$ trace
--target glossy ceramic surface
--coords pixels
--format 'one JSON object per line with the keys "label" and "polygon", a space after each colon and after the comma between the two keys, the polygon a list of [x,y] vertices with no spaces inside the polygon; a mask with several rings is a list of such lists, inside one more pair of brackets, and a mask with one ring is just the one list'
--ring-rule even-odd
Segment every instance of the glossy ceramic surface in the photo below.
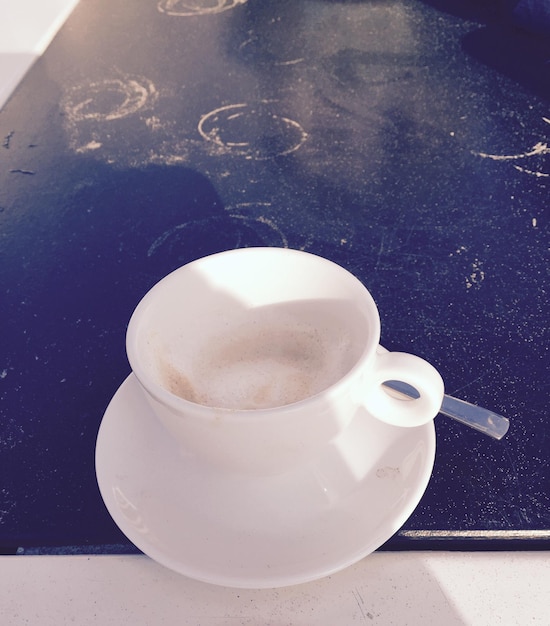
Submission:
{"label": "glossy ceramic surface", "polygon": [[[182,455],[152,413],[134,376],[130,375],[116,393],[105,414],[99,432],[96,450],[96,468],[99,487],[107,508],[120,528],[135,545],[152,558],[172,569],[195,579],[228,586],[257,588],[283,586],[312,580],[342,569],[371,553],[397,531],[416,507],[430,479],[435,453],[435,435],[433,423],[407,429],[386,425],[360,410],[345,434],[327,447],[315,462],[286,474],[265,478],[219,472],[203,464],[191,455]],[[351,441],[354,453],[349,454]]]}

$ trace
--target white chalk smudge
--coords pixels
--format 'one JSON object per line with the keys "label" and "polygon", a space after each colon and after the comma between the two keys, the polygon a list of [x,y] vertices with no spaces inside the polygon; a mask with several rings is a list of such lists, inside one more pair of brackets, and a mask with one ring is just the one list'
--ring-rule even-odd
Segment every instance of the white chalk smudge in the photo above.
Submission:
{"label": "white chalk smudge", "polygon": [[299,123],[287,117],[270,112],[263,107],[268,102],[262,102],[262,109],[256,109],[245,103],[239,103],[222,106],[201,116],[198,125],[199,134],[214,148],[216,154],[221,155],[229,153],[240,155],[248,159],[265,160],[290,154],[300,148],[307,139],[308,135]]}
{"label": "white chalk smudge", "polygon": [[[545,178],[550,177],[550,173],[544,170],[544,166],[547,160],[542,158],[550,154],[550,147],[546,141],[538,141],[528,151],[512,154],[495,154],[483,152],[471,151],[471,153],[482,158],[488,159],[499,162],[505,162],[522,161],[530,159],[536,159],[537,168],[531,167],[527,167],[522,164],[513,163],[513,166],[516,170],[525,174],[539,178]],[[550,118],[542,117],[543,122],[550,124]]]}
{"label": "white chalk smudge", "polygon": [[[186,238],[195,239],[197,229],[203,229],[210,230],[221,223],[227,224],[226,220],[234,220],[237,224],[241,224],[246,229],[257,230],[258,226],[262,226],[260,235],[264,240],[265,245],[289,248],[288,239],[275,222],[262,216],[252,217],[232,213],[223,215],[216,215],[197,220],[193,220],[176,225],[167,230],[154,240],[147,251],[147,257],[153,256],[165,246],[169,246],[171,254],[177,253],[177,247],[185,251],[188,247],[185,242]],[[239,227],[234,244],[235,249],[242,246],[242,234]]]}
{"label": "white chalk smudge", "polygon": [[140,110],[147,104],[155,100],[158,94],[156,88],[152,82],[144,78],[122,77],[80,84],[67,91],[62,103],[66,117],[73,123],[86,120],[103,121],[107,122],[126,117]]}
{"label": "white chalk smudge", "polygon": [[158,11],[171,16],[193,16],[213,14],[219,13],[243,4],[248,0],[160,0],[157,5]]}
{"label": "white chalk smudge", "polygon": [[186,163],[190,160],[190,150],[193,142],[187,139],[179,139],[175,138],[163,141],[157,146],[151,149],[145,154],[138,157],[135,161],[135,166],[145,166],[149,164],[162,165],[179,165]]}
{"label": "white chalk smudge", "polygon": [[524,173],[535,176],[536,177],[550,177],[550,174],[543,172],[531,170],[527,168],[516,165],[512,166],[517,170]]}
{"label": "white chalk smudge", "polygon": [[163,123],[157,116],[154,115],[150,117],[145,119],[145,124],[153,131],[159,130],[163,130],[165,125]]}
{"label": "white chalk smudge", "polygon": [[[70,147],[77,155],[92,152],[100,152],[106,162],[116,162],[117,158],[111,154],[105,154],[120,144],[113,140],[113,129],[116,122],[152,107],[158,99],[158,93],[154,84],[144,77],[119,74],[114,78],[81,83],[67,90],[60,103],[64,116],[64,125]],[[155,116],[149,118],[149,128],[155,128]]]}
{"label": "white chalk smudge", "polygon": [[479,152],[471,152],[478,156],[498,161],[514,160],[527,158],[539,155],[550,154],[550,149],[547,143],[539,142],[526,152],[510,155],[498,155]]}
{"label": "white chalk smudge", "polygon": [[227,207],[225,208],[231,212],[236,209],[247,209],[259,207],[268,207],[272,206],[272,202],[264,201],[259,202],[255,201],[250,202],[241,202]]}
{"label": "white chalk smudge", "polygon": [[266,64],[276,66],[290,66],[297,65],[305,61],[305,57],[278,58],[274,55],[267,53],[261,48],[262,42],[262,37],[255,35],[253,35],[241,43],[238,48],[239,52],[247,57],[254,58],[255,63],[262,64]]}
{"label": "white chalk smudge", "polygon": [[483,264],[480,260],[476,258],[472,264],[471,273],[466,278],[466,288],[470,289],[473,287],[480,288],[481,284],[485,278],[485,273],[482,268]]}
{"label": "white chalk smudge", "polygon": [[266,225],[279,235],[282,247],[287,248],[289,247],[288,241],[285,235],[276,224],[273,220],[266,218],[262,216],[255,218],[249,218],[244,216],[236,215],[230,215],[234,219],[242,220],[245,222],[250,223],[253,221]]}
{"label": "white chalk smudge", "polygon": [[460,255],[465,252],[467,251],[467,249],[464,245],[460,246],[454,251],[456,252],[451,252],[449,255],[449,257],[453,257],[456,253],[456,255]]}
{"label": "white chalk smudge", "polygon": [[92,140],[85,145],[83,145],[76,149],[77,154],[78,153],[83,153],[99,149],[102,145],[103,144],[95,140]]}
{"label": "white chalk smudge", "polygon": [[283,61],[278,61],[274,62],[275,65],[284,66],[289,66],[298,64],[305,61],[305,58],[301,57],[300,58],[296,58],[291,60]]}

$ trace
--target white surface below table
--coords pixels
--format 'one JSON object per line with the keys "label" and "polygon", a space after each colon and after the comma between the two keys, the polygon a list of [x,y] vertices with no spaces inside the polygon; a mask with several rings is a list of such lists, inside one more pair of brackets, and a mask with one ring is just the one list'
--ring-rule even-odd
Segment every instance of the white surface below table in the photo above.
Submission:
{"label": "white surface below table", "polygon": [[193,581],[167,569],[144,556],[0,556],[0,621],[5,626],[27,624],[43,626],[69,624],[121,624],[142,625],[175,624],[179,626],[344,626],[356,624],[433,626],[478,625],[550,625],[550,556],[548,552],[469,553],[454,552],[383,552],[373,554],[338,574],[307,584],[271,590],[248,590],[219,587]]}
{"label": "white surface below table", "polygon": [[61,26],[77,4],[79,0],[0,0],[0,23],[1,27],[0,46],[0,110],[20,81],[34,62],[45,50]]}

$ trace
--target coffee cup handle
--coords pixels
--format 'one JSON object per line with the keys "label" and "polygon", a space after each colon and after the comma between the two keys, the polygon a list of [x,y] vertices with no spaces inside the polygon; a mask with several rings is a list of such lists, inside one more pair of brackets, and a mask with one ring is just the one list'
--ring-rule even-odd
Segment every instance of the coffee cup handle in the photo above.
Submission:
{"label": "coffee cup handle", "polygon": [[[432,365],[419,357],[407,353],[395,352],[383,352],[376,355],[372,379],[372,384],[367,395],[366,408],[374,417],[382,421],[396,426],[409,427],[419,426],[429,422],[437,415],[442,404],[444,393],[444,384],[440,374]],[[406,383],[417,389],[419,397],[413,400],[409,399],[400,399],[393,396],[382,386],[385,382],[394,380]]]}

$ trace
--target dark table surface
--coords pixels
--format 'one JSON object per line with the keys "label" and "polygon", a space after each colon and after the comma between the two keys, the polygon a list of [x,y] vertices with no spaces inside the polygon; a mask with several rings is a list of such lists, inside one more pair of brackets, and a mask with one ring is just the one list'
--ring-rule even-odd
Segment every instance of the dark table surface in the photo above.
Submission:
{"label": "dark table surface", "polygon": [[436,421],[437,453],[432,480],[416,512],[385,548],[446,547],[547,547],[550,537],[548,231],[550,172],[550,41],[506,21],[496,3],[425,0],[353,1],[265,0],[83,0],[0,114],[0,544],[4,552],[125,552],[135,550],[110,519],[99,495],[94,470],[95,440],[105,407],[129,371],[124,344],[125,326],[138,300],[163,275],[194,258],[225,249],[259,245],[296,247],[328,257],[355,273],[371,291],[382,313],[382,342],[387,348],[415,352],[440,369],[449,393],[508,415],[512,425],[500,443],[439,415]]}

